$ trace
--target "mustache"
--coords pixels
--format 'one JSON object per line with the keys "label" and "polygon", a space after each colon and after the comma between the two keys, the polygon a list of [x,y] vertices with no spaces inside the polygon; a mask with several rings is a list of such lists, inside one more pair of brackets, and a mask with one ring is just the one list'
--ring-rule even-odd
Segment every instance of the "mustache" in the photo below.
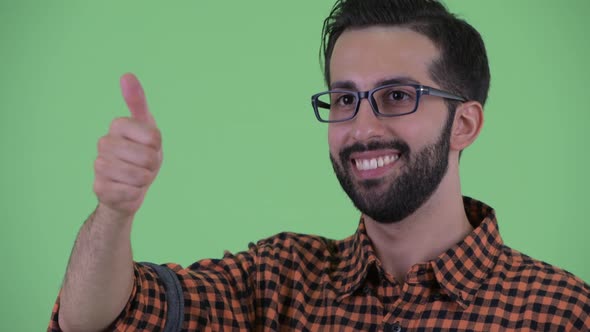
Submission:
{"label": "mustache", "polygon": [[358,142],[351,145],[343,148],[339,153],[340,160],[343,164],[350,159],[350,154],[357,152],[364,152],[376,150],[387,149],[393,149],[399,151],[402,157],[408,156],[409,151],[410,153],[410,148],[408,144],[400,140],[393,140],[389,141],[372,141],[365,144]]}

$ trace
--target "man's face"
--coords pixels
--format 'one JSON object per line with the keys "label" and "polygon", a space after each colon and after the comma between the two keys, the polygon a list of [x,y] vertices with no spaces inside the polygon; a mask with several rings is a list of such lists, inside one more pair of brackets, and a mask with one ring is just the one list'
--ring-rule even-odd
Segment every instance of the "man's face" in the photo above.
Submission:
{"label": "man's face", "polygon": [[[397,222],[412,214],[430,198],[446,174],[449,154],[449,140],[453,118],[449,114],[446,104],[441,97],[423,96],[415,113],[398,117],[376,117],[366,99],[361,102],[359,112],[353,120],[329,124],[329,136],[330,156],[336,174],[343,188],[360,211],[379,222]],[[438,57],[439,53],[435,46],[427,37],[407,29],[387,27],[372,27],[345,31],[336,42],[330,64],[331,88],[340,87],[362,91],[370,90],[383,81],[393,79],[409,79],[421,84],[439,88],[432,80],[428,72],[429,65]]]}

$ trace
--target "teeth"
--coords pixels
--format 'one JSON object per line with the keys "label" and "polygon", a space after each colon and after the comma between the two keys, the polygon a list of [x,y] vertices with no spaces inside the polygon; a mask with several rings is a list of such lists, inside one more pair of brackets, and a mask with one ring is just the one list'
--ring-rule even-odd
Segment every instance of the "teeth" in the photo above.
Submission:
{"label": "teeth", "polygon": [[357,169],[362,171],[365,170],[372,170],[389,164],[399,159],[399,155],[389,155],[381,157],[369,159],[356,159],[355,162]]}
{"label": "teeth", "polygon": [[377,160],[375,159],[371,159],[370,162],[370,168],[373,169],[377,168],[378,166]]}
{"label": "teeth", "polygon": [[362,168],[367,169],[371,168],[370,167],[370,163],[369,160],[364,160],[363,162],[362,160],[361,166],[362,164]]}

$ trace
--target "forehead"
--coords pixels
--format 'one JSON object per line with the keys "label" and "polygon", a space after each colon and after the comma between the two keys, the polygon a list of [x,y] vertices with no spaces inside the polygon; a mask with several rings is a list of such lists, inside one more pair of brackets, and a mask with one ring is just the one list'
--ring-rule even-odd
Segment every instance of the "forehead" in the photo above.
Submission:
{"label": "forehead", "polygon": [[430,65],[439,55],[438,49],[426,36],[406,28],[375,26],[365,28],[345,30],[336,42],[330,61],[330,83],[348,81],[355,83],[359,89],[370,89],[381,80],[399,77],[406,77],[411,78],[423,84],[434,85],[428,71]]}

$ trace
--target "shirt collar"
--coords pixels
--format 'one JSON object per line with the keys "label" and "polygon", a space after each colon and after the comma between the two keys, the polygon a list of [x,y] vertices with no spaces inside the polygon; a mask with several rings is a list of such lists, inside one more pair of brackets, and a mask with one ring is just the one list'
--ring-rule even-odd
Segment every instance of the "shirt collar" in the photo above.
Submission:
{"label": "shirt collar", "polygon": [[331,283],[339,298],[347,296],[357,290],[364,281],[371,266],[374,266],[378,260],[366,231],[363,219],[361,218],[358,228],[355,234],[341,241],[331,242],[332,246],[328,248],[331,253],[332,262],[331,275]]}
{"label": "shirt collar", "polygon": [[[434,260],[427,263],[442,289],[446,290],[449,296],[463,307],[467,307],[495,264],[503,246],[503,242],[500,235],[494,210],[483,202],[464,196],[463,201],[467,217],[474,229],[466,238],[440,255]],[[367,276],[368,271],[372,268],[382,271],[380,264],[366,231],[362,217],[358,229],[354,235],[342,241],[336,242],[336,248],[340,253],[340,258],[334,267],[334,287],[342,297],[350,295],[362,285]]]}

